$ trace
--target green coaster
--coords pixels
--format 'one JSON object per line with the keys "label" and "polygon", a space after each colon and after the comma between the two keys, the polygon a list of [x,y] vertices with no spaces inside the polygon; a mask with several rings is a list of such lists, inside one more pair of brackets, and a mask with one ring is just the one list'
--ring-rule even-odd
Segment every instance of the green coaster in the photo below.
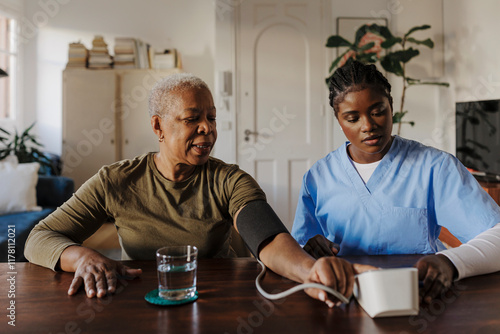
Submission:
{"label": "green coaster", "polygon": [[188,299],[175,301],[170,301],[159,297],[158,293],[158,289],[156,289],[151,291],[145,295],[145,300],[150,303],[157,305],[167,306],[174,305],[180,305],[192,302],[198,299],[198,291],[196,291],[194,296]]}

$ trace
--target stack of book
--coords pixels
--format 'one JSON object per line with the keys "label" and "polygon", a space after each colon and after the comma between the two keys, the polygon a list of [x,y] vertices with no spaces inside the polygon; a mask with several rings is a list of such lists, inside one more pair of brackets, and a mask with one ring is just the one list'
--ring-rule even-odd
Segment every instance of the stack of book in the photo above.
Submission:
{"label": "stack of book", "polygon": [[136,68],[136,43],[134,38],[115,38],[115,42],[114,51],[115,54],[114,59],[114,68],[119,69],[123,69]]}
{"label": "stack of book", "polygon": [[87,66],[88,54],[88,50],[82,43],[78,42],[76,43],[71,43],[69,46],[68,58],[67,69],[68,67],[75,68],[84,68]]}
{"label": "stack of book", "polygon": [[87,67],[91,69],[105,69],[113,67],[116,69],[163,69],[182,68],[180,56],[176,49],[167,49],[155,50],[147,43],[139,39],[127,37],[119,37],[115,38],[114,53],[114,58],[108,52],[108,47],[102,36],[96,35],[92,43],[92,49],[89,51],[81,42],[69,44],[69,59],[66,67]]}
{"label": "stack of book", "polygon": [[103,36],[95,36],[95,37],[92,43],[93,45],[92,49],[90,50],[90,54],[88,64],[88,68],[100,69],[107,68],[111,68],[113,61],[112,57],[109,55],[107,45],[104,41]]}
{"label": "stack of book", "polygon": [[177,49],[166,49],[159,52],[158,51],[154,52],[154,56],[152,58],[152,68],[157,69],[162,69],[181,68],[180,59],[176,50]]}

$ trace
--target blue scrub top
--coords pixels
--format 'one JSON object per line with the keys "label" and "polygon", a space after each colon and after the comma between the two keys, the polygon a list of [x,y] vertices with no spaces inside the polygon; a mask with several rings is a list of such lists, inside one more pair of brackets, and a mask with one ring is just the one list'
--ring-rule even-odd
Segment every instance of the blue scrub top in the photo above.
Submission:
{"label": "blue scrub top", "polygon": [[304,177],[291,235],[303,246],[314,235],[320,234],[340,245],[339,255],[386,254],[421,254],[434,253],[445,248],[438,239],[441,227],[445,227],[463,243],[500,222],[500,208],[488,194],[484,191],[475,179],[455,157],[447,153],[414,141],[395,136],[389,152],[382,159],[366,185],[349,159],[347,151],[348,142],[314,164]]}

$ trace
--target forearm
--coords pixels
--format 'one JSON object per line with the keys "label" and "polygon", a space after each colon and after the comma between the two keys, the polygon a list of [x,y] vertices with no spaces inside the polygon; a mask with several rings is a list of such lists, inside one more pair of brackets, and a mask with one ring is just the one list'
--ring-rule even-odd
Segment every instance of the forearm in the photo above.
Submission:
{"label": "forearm", "polygon": [[276,273],[297,282],[303,283],[309,275],[311,269],[315,262],[315,259],[313,258],[303,250],[291,235],[287,233],[280,233],[274,237],[272,241],[262,247],[259,254],[260,258],[265,265]]}
{"label": "forearm", "polygon": [[311,269],[315,263],[315,259],[305,252],[289,233],[270,206],[264,201],[254,201],[243,207],[237,212],[234,218],[235,226],[254,255],[260,259],[265,265],[276,273],[295,281],[302,283],[308,278]]}
{"label": "forearm", "polygon": [[35,226],[31,232],[26,242],[24,252],[26,258],[32,263],[55,270],[61,255],[66,248],[79,244],[59,233],[46,228],[45,224],[42,222]]}
{"label": "forearm", "polygon": [[467,243],[455,248],[446,250],[438,253],[448,257],[458,270],[458,279],[494,272],[500,270],[500,224],[497,224],[496,226],[482,233]]}

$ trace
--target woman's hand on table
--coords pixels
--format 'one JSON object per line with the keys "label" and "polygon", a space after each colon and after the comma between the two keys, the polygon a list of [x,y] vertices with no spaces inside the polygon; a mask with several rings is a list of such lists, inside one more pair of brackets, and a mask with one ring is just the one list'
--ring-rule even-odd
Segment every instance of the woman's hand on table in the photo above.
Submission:
{"label": "woman's hand on table", "polygon": [[75,273],[74,278],[68,290],[68,295],[75,295],[82,285],[86,293],[87,297],[92,298],[96,296],[100,298],[106,296],[106,294],[115,292],[118,278],[126,278],[131,279],[139,276],[143,273],[141,269],[132,269],[116,261],[110,259],[93,250],[81,247],[82,254],[75,263]]}
{"label": "woman's hand on table", "polygon": [[[377,270],[380,269],[369,265],[353,264],[343,259],[332,256],[329,257],[323,257],[317,260],[311,269],[309,276],[305,282],[306,283],[317,283],[325,285],[339,292],[349,299],[352,295],[354,283],[354,275],[371,270]],[[342,303],[334,297],[323,290],[311,288],[305,290],[307,294],[313,298],[318,299],[326,303],[330,308],[334,306],[338,306]]]}
{"label": "woman's hand on table", "polygon": [[417,262],[415,266],[418,270],[419,280],[423,282],[423,286],[419,291],[421,299],[426,303],[430,303],[435,298],[448,290],[451,286],[454,279],[458,274],[456,269],[452,262],[445,256],[440,254],[435,255],[428,255],[423,257]]}
{"label": "woman's hand on table", "polygon": [[304,250],[316,259],[326,256],[335,256],[339,251],[339,245],[328,240],[325,236],[318,234],[307,241],[303,248]]}

